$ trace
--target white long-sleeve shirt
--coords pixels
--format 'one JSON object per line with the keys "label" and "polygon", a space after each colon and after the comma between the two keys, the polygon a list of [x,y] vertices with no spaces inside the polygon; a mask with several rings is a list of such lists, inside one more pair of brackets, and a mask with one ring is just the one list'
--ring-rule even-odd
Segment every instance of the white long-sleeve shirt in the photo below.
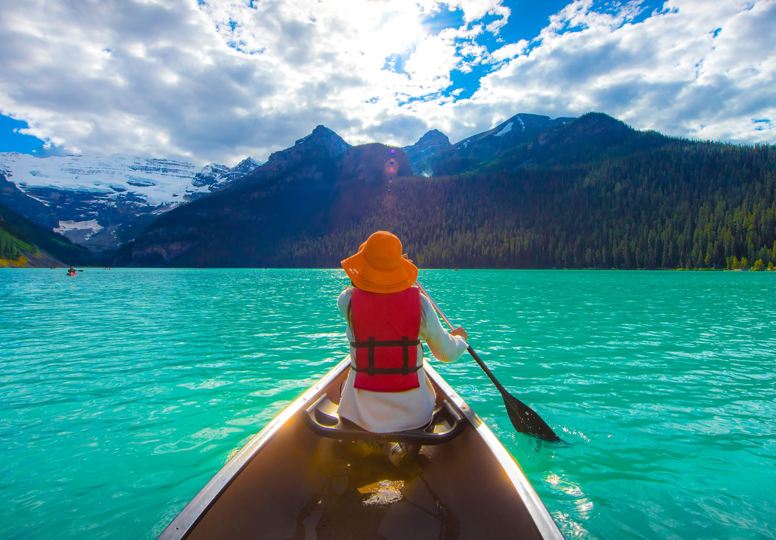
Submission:
{"label": "white long-sleeve shirt", "polygon": [[[355,423],[366,430],[377,433],[399,432],[424,426],[432,419],[436,395],[422,367],[418,371],[419,387],[401,392],[375,392],[354,387],[356,372],[351,369],[342,389],[342,395],[339,406],[339,415]],[[434,356],[441,361],[447,362],[457,360],[467,349],[468,345],[462,337],[452,335],[443,328],[431,304],[426,297],[421,294],[421,317],[419,337],[426,342]],[[348,287],[338,297],[338,307],[344,318],[348,320],[348,309],[354,287]],[[346,334],[350,343],[354,341],[353,330],[348,321]],[[417,347],[418,355],[418,365],[423,365],[423,347]],[[351,359],[355,359],[355,349],[351,348],[350,353]]]}

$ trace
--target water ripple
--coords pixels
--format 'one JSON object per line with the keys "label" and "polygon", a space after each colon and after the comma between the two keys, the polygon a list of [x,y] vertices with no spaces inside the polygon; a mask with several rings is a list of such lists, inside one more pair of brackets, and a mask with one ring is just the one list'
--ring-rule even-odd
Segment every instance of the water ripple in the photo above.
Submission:
{"label": "water ripple", "polygon": [[[538,411],[566,441],[562,446],[544,443],[513,432],[497,390],[468,358],[438,367],[512,451],[568,538],[773,537],[776,521],[769,494],[776,482],[776,333],[776,275],[746,273],[469,271],[424,271],[421,278],[453,320],[469,329],[472,344],[507,387]],[[344,323],[335,308],[336,296],[347,281],[341,271],[327,270],[88,270],[71,280],[60,270],[0,270],[0,493],[6,502],[0,510],[0,538],[24,538],[41,529],[56,538],[153,538],[237,448],[345,354]]]}

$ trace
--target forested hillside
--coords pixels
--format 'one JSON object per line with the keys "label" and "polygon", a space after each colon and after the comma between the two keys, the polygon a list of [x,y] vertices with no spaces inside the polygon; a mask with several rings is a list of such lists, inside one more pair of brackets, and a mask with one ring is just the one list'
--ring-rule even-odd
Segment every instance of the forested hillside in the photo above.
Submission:
{"label": "forested hillside", "polygon": [[296,166],[287,170],[277,167],[241,187],[202,199],[166,214],[121,252],[117,264],[203,266],[335,266],[376,229],[389,229],[400,235],[411,258],[424,267],[607,268],[764,268],[776,266],[776,147],[748,147],[671,139],[655,133],[637,132],[604,115],[588,115],[570,123],[552,126],[552,130],[479,163],[470,156],[465,173],[428,178],[378,175],[387,159],[406,160],[400,150],[359,146],[306,160],[297,155]]}
{"label": "forested hillside", "polygon": [[0,266],[50,266],[68,264],[80,264],[90,260],[90,252],[85,248],[72,244],[68,239],[34,223],[0,204]]}
{"label": "forested hillside", "polygon": [[406,249],[421,266],[561,268],[742,268],[757,264],[758,268],[776,265],[776,148],[766,147],[754,149],[723,145],[677,143],[594,165],[519,170],[515,172],[490,172],[424,181],[420,179],[401,179],[382,194],[366,198],[370,203],[363,219],[329,231],[320,237],[290,239],[282,245],[279,264],[329,265],[351,250],[377,227],[393,230],[406,239]]}

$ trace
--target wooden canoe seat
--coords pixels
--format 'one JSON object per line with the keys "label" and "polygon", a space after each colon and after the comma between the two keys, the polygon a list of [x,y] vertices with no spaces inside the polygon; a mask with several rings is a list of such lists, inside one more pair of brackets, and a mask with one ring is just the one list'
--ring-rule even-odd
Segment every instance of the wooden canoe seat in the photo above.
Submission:
{"label": "wooden canoe seat", "polygon": [[407,431],[391,433],[375,433],[367,431],[352,422],[342,419],[338,415],[338,405],[329,399],[328,395],[324,394],[308,406],[303,416],[306,423],[316,434],[324,437],[347,441],[364,440],[383,442],[401,442],[425,445],[435,445],[444,443],[453,439],[464,429],[465,420],[461,413],[447,400],[442,400],[433,413],[432,421],[426,427]]}

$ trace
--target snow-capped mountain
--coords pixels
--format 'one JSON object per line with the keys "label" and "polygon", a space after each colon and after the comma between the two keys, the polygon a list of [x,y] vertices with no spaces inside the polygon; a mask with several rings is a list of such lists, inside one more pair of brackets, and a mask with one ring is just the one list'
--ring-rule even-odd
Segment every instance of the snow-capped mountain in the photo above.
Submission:
{"label": "snow-capped mountain", "polygon": [[0,175],[19,189],[7,185],[0,192],[0,202],[21,213],[29,214],[30,198],[39,202],[37,214],[27,216],[39,223],[65,235],[73,241],[98,249],[115,247],[132,236],[132,230],[145,223],[152,216],[222,188],[251,172],[261,164],[248,157],[233,168],[213,163],[202,168],[190,162],[167,159],[154,159],[121,155],[109,156],[55,156],[42,158],[16,153],[0,153]]}
{"label": "snow-capped mountain", "polygon": [[434,174],[454,174],[485,161],[493,159],[505,150],[524,144],[529,144],[541,137],[575,120],[567,117],[553,118],[533,114],[519,113],[487,131],[473,135],[457,143],[445,151],[438,154],[432,164]]}

